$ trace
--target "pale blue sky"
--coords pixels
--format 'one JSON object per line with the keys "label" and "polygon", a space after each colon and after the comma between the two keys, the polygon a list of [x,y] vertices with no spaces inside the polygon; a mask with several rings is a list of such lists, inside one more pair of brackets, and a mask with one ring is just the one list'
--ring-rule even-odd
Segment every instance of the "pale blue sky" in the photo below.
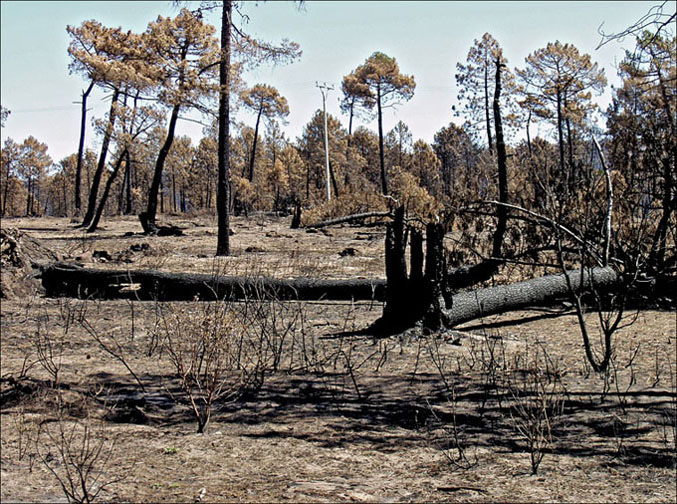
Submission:
{"label": "pale blue sky", "polygon": [[[243,9],[250,19],[245,31],[270,41],[278,41],[286,37],[300,44],[303,54],[300,60],[288,66],[262,67],[245,75],[248,84],[265,83],[275,86],[288,99],[291,112],[283,129],[293,141],[323,102],[315,81],[333,83],[336,89],[328,95],[327,110],[347,124],[347,117],[341,116],[338,105],[341,78],[378,50],[396,58],[403,73],[414,74],[417,85],[414,99],[385,114],[384,127],[387,131],[400,119],[407,123],[414,136],[432,142],[434,133],[454,120],[451,110],[457,95],[454,77],[456,63],[464,60],[473,41],[485,32],[491,33],[503,47],[510,67],[522,67],[528,54],[554,40],[572,43],[603,67],[611,85],[618,82],[614,65],[623,58],[623,47],[632,48],[633,42],[611,43],[595,51],[600,38],[596,30],[603,21],[605,31],[621,31],[646,13],[655,2],[368,2],[364,1],[318,2],[308,1],[301,10],[292,2],[246,3]],[[68,73],[68,38],[65,28],[93,18],[108,26],[118,26],[140,32],[158,15],[170,16],[178,12],[170,1],[104,2],[32,2],[3,0],[0,4],[1,15],[0,46],[1,104],[13,111],[2,131],[2,142],[8,137],[20,142],[30,134],[46,144],[55,162],[76,150],[79,132],[79,106],[75,103],[86,85],[80,77]],[[91,115],[101,117],[108,108],[98,91],[90,97]],[[201,135],[200,125],[184,122],[178,127],[178,134],[190,134],[196,143]],[[603,109],[609,103],[610,92],[609,88],[597,101]],[[87,139],[88,146],[97,146],[90,126]],[[219,16],[213,15],[207,19],[218,26]],[[242,119],[253,124],[253,117],[243,114]],[[374,121],[364,125],[376,131]]]}

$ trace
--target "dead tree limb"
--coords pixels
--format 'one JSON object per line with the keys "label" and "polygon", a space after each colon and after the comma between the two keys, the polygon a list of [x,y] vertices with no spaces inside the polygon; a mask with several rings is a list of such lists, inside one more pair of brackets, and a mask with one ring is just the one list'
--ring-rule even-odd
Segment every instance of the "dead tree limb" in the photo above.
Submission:
{"label": "dead tree limb", "polygon": [[[563,225],[553,219],[538,213],[532,211],[518,205],[510,204],[492,200],[488,200],[483,202],[484,203],[501,206],[522,212],[536,219],[536,221],[560,230],[566,234],[578,244],[592,248],[590,244],[582,237],[579,234]],[[603,264],[603,260],[598,253],[591,251],[591,255],[601,267]]]}
{"label": "dead tree limb", "polygon": [[369,218],[379,217],[380,218],[392,218],[393,214],[390,212],[367,212],[327,220],[317,223],[311,224],[304,226],[307,228],[319,228],[328,226],[333,225],[362,220]]}

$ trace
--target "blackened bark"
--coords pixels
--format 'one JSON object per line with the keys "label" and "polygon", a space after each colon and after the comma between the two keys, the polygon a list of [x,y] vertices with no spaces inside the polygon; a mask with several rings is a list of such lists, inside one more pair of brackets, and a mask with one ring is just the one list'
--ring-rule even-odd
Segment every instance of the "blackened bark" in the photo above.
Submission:
{"label": "blackened bark", "polygon": [[[101,270],[84,268],[62,263],[53,263],[42,267],[42,283],[48,297],[61,297],[174,301],[199,299],[211,300],[216,298],[245,299],[253,296],[299,300],[369,300],[382,301],[386,299],[386,281],[373,279],[327,280],[303,278],[288,280],[269,278],[228,277],[200,274],[165,273],[157,271]],[[563,273],[535,278],[527,281],[454,294],[443,314],[445,326],[450,327],[486,316],[537,306],[547,306],[569,298],[569,290]],[[672,296],[671,309],[675,307],[674,293],[677,288],[675,276],[663,276],[653,283],[638,289],[638,301],[645,304],[663,296]],[[586,271],[583,291],[588,291],[593,284],[599,291],[616,290],[622,283],[622,277],[609,267]],[[573,290],[581,291],[581,271],[569,271]],[[411,303],[404,314],[408,313],[417,293],[409,292],[407,297]],[[413,325],[401,326],[401,330],[409,328]]]}
{"label": "blackened bark", "polygon": [[485,116],[488,144],[489,151],[493,152],[492,138],[491,131],[491,125],[489,105],[488,86],[488,70],[487,63],[485,57],[484,80],[484,87],[485,109]]}
{"label": "blackened bark", "polygon": [[388,195],[388,185],[386,169],[385,165],[384,148],[382,117],[381,97],[380,90],[380,84],[377,88],[377,101],[378,121],[379,143],[379,149],[380,167],[382,187],[382,191],[383,195]]}
{"label": "blackened bark", "polygon": [[530,160],[532,157],[532,149],[530,133],[530,124],[532,115],[532,111],[529,107],[528,115],[526,123],[526,134],[527,144]]}
{"label": "blackened bark", "polygon": [[6,215],[7,199],[9,192],[10,183],[11,177],[11,164],[7,163],[5,170],[5,186],[2,201],[2,210],[1,214],[3,217]]}
{"label": "blackened bark", "polygon": [[400,206],[395,210],[393,222],[388,224],[385,243],[385,267],[387,283],[386,296],[386,304],[383,311],[382,319],[386,325],[392,325],[399,330],[401,325],[409,326],[412,322],[407,320],[410,316],[410,303],[412,294],[409,290],[405,252],[407,240],[404,223],[404,207]]}
{"label": "blackened bark", "polygon": [[127,181],[129,174],[129,166],[130,165],[126,164],[125,171],[123,172],[123,176],[119,194],[118,196],[117,215],[123,215],[124,213],[125,198],[125,194],[127,186]]}
{"label": "blackened bark", "polygon": [[27,189],[26,212],[26,216],[30,216],[32,215],[32,211],[33,205],[32,206],[33,185],[33,181],[32,177],[29,177],[27,183]]}
{"label": "blackened bark", "polygon": [[426,236],[427,240],[425,272],[423,283],[423,299],[425,312],[422,320],[424,328],[434,330],[445,329],[448,325],[448,319],[444,310],[452,307],[452,302],[446,278],[446,256],[444,251],[443,240],[445,232],[444,226],[440,223],[429,223],[426,227]]}
{"label": "blackened bark", "polygon": [[251,154],[249,172],[249,182],[253,182],[254,176],[255,155],[256,155],[257,140],[260,121],[263,109],[261,104],[257,117],[254,134],[253,143]]}
{"label": "blackened bark", "polygon": [[559,149],[560,167],[560,173],[563,174],[565,173],[565,161],[563,132],[562,115],[562,99],[561,90],[558,88],[556,92],[557,110],[557,120],[558,142]]}
{"label": "blackened bark", "polygon": [[[456,289],[468,287],[490,279],[498,270],[503,261],[502,247],[507,226],[508,216],[506,206],[498,205],[496,210],[497,222],[492,241],[492,250],[491,257],[474,266],[458,268],[448,272],[448,283]],[[507,155],[502,126],[502,118],[500,108],[500,97],[502,88],[501,81],[501,70],[504,65],[498,59],[495,61],[496,67],[494,96],[493,103],[494,121],[496,137],[497,166],[499,186],[499,202],[508,203]]]}
{"label": "blackened bark", "polygon": [[372,330],[378,333],[387,334],[397,333],[413,327],[418,326],[426,330],[439,330],[447,326],[447,319],[444,310],[452,305],[446,278],[446,262],[443,244],[445,231],[443,225],[439,223],[427,224],[426,232],[425,272],[422,273],[423,261],[422,236],[420,231],[412,229],[410,253],[411,274],[407,276],[407,268],[405,254],[408,233],[405,228],[404,217],[404,207],[400,206],[395,211],[393,222],[388,225],[386,237],[386,301],[382,317],[372,326]]}
{"label": "blackened bark", "polygon": [[130,215],[133,211],[132,204],[133,206],[132,197],[132,169],[131,156],[128,150],[126,156],[126,170],[125,174],[126,178],[125,184],[125,191],[126,197],[124,213],[126,215]]}
{"label": "blackened bark", "polygon": [[75,267],[71,265],[57,263],[46,267],[42,274],[42,282],[48,297],[65,297],[107,299],[131,299],[169,301],[191,300],[198,298],[202,300],[264,298],[297,300],[383,300],[385,296],[385,285],[384,281],[364,279],[330,280],[305,278],[281,279],[258,277],[221,276],[217,275],[169,273],[151,270],[136,271],[114,270],[101,270]]}
{"label": "blackened bark", "polygon": [[415,282],[419,282],[423,280],[424,255],[423,248],[423,234],[417,229],[412,229],[410,232],[410,279]]}
{"label": "blackened bark", "polygon": [[337,184],[333,167],[331,161],[329,164],[329,168],[330,176],[336,199],[337,198],[339,197],[339,193]]}
{"label": "blackened bark", "polygon": [[295,199],[294,204],[295,208],[292,220],[290,227],[292,229],[297,229],[299,228],[301,224],[301,220],[302,210],[300,202],[298,199]]}
{"label": "blackened bark", "polygon": [[88,207],[84,219],[80,226],[85,227],[89,226],[94,215],[100,182],[105,168],[106,159],[116,118],[116,106],[120,93],[119,89],[115,89],[112,97],[111,106],[109,113],[109,121],[103,139],[101,151],[98,162],[96,171],[92,180],[92,185],[90,189],[88,201]]}
{"label": "blackened bark", "polygon": [[96,230],[102,214],[113,183],[119,173],[120,167],[127,153],[127,148],[120,155],[117,160],[112,173],[109,176],[106,182],[103,193],[100,199],[98,207],[94,217],[87,231],[89,234]]}
{"label": "blackened bark", "polygon": [[87,103],[87,99],[94,85],[94,81],[92,81],[85,92],[82,93],[81,114],[81,126],[79,142],[77,164],[76,166],[74,196],[75,214],[79,217],[81,210],[81,182],[82,166],[84,151],[84,146],[86,127]]}
{"label": "blackened bark", "polygon": [[[499,201],[502,203],[508,203],[507,156],[502,126],[502,121],[500,109],[501,79],[501,69],[504,66],[497,57],[495,62],[496,66],[495,83],[495,90],[493,104],[494,119],[496,131],[496,142],[498,171],[499,187]],[[507,209],[504,205],[499,205],[496,210],[497,214],[497,226],[493,237],[492,252],[492,259],[499,259],[502,255],[502,245],[507,224]]]}
{"label": "blackened bark", "polygon": [[[568,154],[569,170],[575,170],[573,151],[573,141],[571,129],[571,122],[568,116],[565,121],[567,136],[567,146]],[[571,180],[572,188],[578,179],[575,172],[574,172]]]}
{"label": "blackened bark", "polygon": [[219,66],[220,75],[219,80],[220,86],[218,120],[218,171],[217,194],[217,219],[218,223],[216,256],[226,256],[230,254],[229,233],[229,208],[230,202],[229,181],[230,159],[229,113],[230,81],[230,55],[232,12],[232,0],[223,0],[221,35],[221,60]]}
{"label": "blackened bark", "polygon": [[[147,209],[143,220],[139,215],[145,233],[149,234],[153,234],[157,233],[156,218],[158,194],[161,184],[164,165],[175,136],[175,129],[179,114],[180,106],[178,104],[173,107],[168,128],[167,136],[156,161],[153,178],[149,192]],[[145,226],[143,221],[145,219]]]}

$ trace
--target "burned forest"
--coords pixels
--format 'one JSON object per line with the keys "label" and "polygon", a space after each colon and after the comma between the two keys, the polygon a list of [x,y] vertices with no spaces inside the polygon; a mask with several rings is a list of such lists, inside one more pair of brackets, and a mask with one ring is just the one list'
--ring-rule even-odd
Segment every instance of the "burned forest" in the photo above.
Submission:
{"label": "burned forest", "polygon": [[[402,118],[435,88],[405,52],[354,54],[338,82],[266,82],[262,68],[303,68],[305,45],[256,28],[281,6],[228,1],[175,2],[171,16],[157,15],[140,29],[108,26],[93,18],[65,26],[66,73],[79,80],[70,154],[55,162],[46,143],[31,135],[18,142],[5,134],[24,112],[3,95],[0,185],[1,332],[0,415],[2,481],[0,498],[9,502],[223,502],[674,501],[677,464],[677,71],[673,6],[660,2],[613,34],[598,28],[602,51],[618,50],[615,69],[598,63],[596,47],[578,47],[564,39],[526,48],[517,62],[492,34],[479,32],[457,61],[442,58],[454,85],[437,118],[442,125],[427,142]],[[307,101],[323,105],[315,110],[295,101],[294,86],[309,86]],[[286,128],[299,111],[306,115],[298,137],[291,139]],[[300,2],[293,16],[335,6]],[[190,121],[203,129],[197,136],[182,129]]]}

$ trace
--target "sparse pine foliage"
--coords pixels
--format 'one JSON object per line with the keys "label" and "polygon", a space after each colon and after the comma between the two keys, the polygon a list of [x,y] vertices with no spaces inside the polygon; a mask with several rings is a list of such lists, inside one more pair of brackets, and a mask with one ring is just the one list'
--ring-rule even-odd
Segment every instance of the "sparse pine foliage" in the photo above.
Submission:
{"label": "sparse pine foliage", "polygon": [[[588,54],[581,54],[577,48],[571,44],[556,41],[528,55],[525,60],[526,68],[516,70],[523,92],[529,99],[522,104],[539,117],[554,118],[559,148],[559,158],[560,170],[568,186],[573,184],[577,173],[574,173],[574,142],[575,128],[582,126],[584,120],[596,106],[592,101],[592,93],[601,94],[607,82],[603,69],[599,69]],[[565,160],[565,150],[568,154]]]}
{"label": "sparse pine foliage", "polygon": [[375,52],[353,71],[355,78],[350,77],[348,89],[357,96],[357,101],[361,107],[371,111],[376,107],[376,114],[378,122],[380,166],[381,188],[384,195],[388,195],[387,175],[384,156],[384,135],[382,123],[382,108],[391,106],[401,101],[409,101],[413,96],[416,84],[413,76],[402,74],[395,59],[381,52]]}
{"label": "sparse pine foliage", "polygon": [[265,84],[258,84],[242,93],[241,98],[244,105],[256,115],[256,122],[250,160],[248,182],[254,182],[256,149],[260,122],[262,117],[270,122],[276,118],[285,118],[289,113],[289,109],[286,98],[280,95],[276,88]]}
{"label": "sparse pine foliage", "polygon": [[[456,116],[465,119],[468,129],[478,138],[484,137],[489,150],[493,152],[495,146],[494,117],[492,102],[495,86],[494,77],[497,58],[503,65],[508,63],[499,44],[490,33],[484,33],[481,39],[475,39],[473,45],[469,50],[465,63],[457,62],[455,79],[459,90],[458,100],[462,105],[460,109],[456,109]],[[513,73],[506,68],[502,76],[502,88],[504,117],[512,122],[515,122],[513,97],[515,90],[515,82]]]}

